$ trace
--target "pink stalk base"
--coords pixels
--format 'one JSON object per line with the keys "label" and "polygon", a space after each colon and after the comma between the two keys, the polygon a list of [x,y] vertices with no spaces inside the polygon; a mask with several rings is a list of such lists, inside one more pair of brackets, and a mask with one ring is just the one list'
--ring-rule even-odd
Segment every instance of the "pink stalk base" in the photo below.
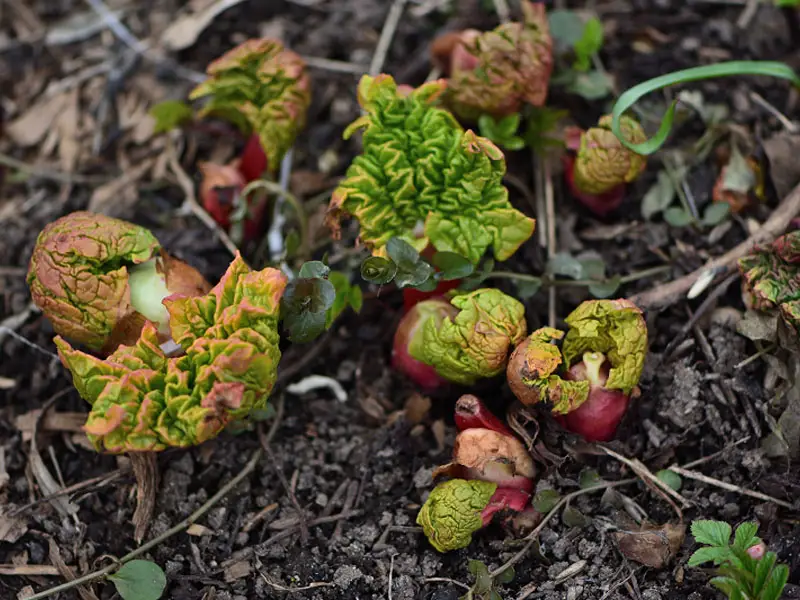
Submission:
{"label": "pink stalk base", "polygon": [[484,526],[488,525],[496,513],[506,510],[517,512],[521,512],[527,507],[530,500],[530,494],[524,491],[520,490],[502,487],[498,487],[494,494],[487,505],[481,513]]}
{"label": "pink stalk base", "polygon": [[589,194],[579,189],[576,185],[574,179],[574,167],[575,157],[568,155],[563,158],[565,179],[572,195],[576,199],[593,213],[600,217],[605,217],[620,206],[624,198],[625,190],[625,185],[621,184],[602,194]]}
{"label": "pink stalk base", "polygon": [[488,429],[508,436],[515,437],[510,428],[487,408],[483,402],[474,395],[469,394],[461,397],[457,402],[455,408],[455,424],[459,431],[463,431],[467,429],[478,428]]}

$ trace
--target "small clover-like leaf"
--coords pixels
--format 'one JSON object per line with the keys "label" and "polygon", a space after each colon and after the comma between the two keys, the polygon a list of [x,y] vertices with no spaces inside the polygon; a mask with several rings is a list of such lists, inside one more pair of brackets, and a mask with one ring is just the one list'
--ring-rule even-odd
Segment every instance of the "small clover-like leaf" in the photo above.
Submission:
{"label": "small clover-like leaf", "polygon": [[672,489],[676,491],[680,490],[682,483],[682,478],[676,473],[668,469],[662,469],[655,474],[658,479],[667,485]]}
{"label": "small clover-like leaf", "polygon": [[544,489],[535,494],[531,502],[533,507],[539,512],[543,514],[549,513],[558,503],[561,499],[560,493],[553,489]]}
{"label": "small clover-like leaf", "polygon": [[588,290],[593,297],[601,299],[609,298],[615,294],[619,288],[622,280],[620,276],[614,276],[605,280],[589,285]]}
{"label": "small clover-like leaf", "polygon": [[584,267],[579,260],[566,253],[557,253],[548,260],[546,271],[551,274],[569,277],[576,280],[584,276]]}
{"label": "small clover-like leaf", "polygon": [[474,265],[466,258],[458,254],[450,252],[436,252],[432,258],[433,265],[441,271],[443,280],[451,280],[462,279],[471,275],[475,270]]}
{"label": "small clover-like leaf", "polygon": [[378,285],[383,285],[392,281],[395,277],[398,271],[397,265],[391,260],[381,257],[374,256],[366,259],[361,266],[361,277],[365,280]]}
{"label": "small clover-like leaf", "polygon": [[730,205],[726,203],[712,203],[705,209],[702,219],[702,223],[707,226],[714,226],[722,222],[730,213]]}
{"label": "small clover-like leaf", "polygon": [[515,570],[513,566],[507,568],[496,576],[496,581],[501,584],[506,584],[511,583],[514,579],[516,574]]}
{"label": "small clover-like leaf", "polygon": [[330,268],[321,261],[308,261],[301,266],[298,274],[300,278],[326,278],[330,272]]}
{"label": "small clover-like leaf", "polygon": [[514,280],[517,296],[521,299],[526,300],[535,296],[541,288],[543,283],[541,278],[530,276],[523,279],[516,279]]}
{"label": "small clover-like leaf", "polygon": [[108,576],[116,588],[123,600],[158,600],[162,595],[166,587],[166,577],[164,571],[155,563],[145,560],[133,560],[124,564],[116,573]]}
{"label": "small clover-like leaf", "polygon": [[692,223],[693,219],[692,215],[687,210],[682,207],[669,207],[663,212],[664,219],[668,224],[674,227],[684,227]]}

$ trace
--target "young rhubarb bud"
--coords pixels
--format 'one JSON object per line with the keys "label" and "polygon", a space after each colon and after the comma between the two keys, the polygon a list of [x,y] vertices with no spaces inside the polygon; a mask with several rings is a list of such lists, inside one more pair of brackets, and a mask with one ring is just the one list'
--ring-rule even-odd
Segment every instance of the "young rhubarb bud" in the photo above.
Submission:
{"label": "young rhubarb bud", "polygon": [[198,271],[161,251],[158,241],[147,229],[127,222],[97,214],[82,211],[69,214],[46,226],[38,237],[31,259],[27,279],[33,301],[51,322],[57,333],[96,352],[109,353],[122,343],[131,344],[137,339],[146,320],[154,322],[163,341],[170,337],[168,314],[161,301],[175,293],[190,296],[206,293],[211,287]]}
{"label": "young rhubarb bud", "polygon": [[[512,391],[523,404],[531,405],[541,402],[549,402],[553,413],[565,427],[591,441],[606,441],[612,438],[633,394],[637,392],[647,348],[647,329],[640,310],[631,302],[622,299],[585,301],[564,320],[570,328],[566,335],[559,330],[548,328],[537,330],[514,351],[506,373]],[[564,339],[561,350],[551,342]]]}
{"label": "young rhubarb bud", "polygon": [[[472,428],[459,432],[455,442],[452,465],[459,466],[464,479],[488,481],[495,483],[501,488],[531,493],[536,470],[532,458],[522,443],[515,437],[487,429],[476,429]],[[449,472],[453,472],[449,467],[443,467]]]}
{"label": "young rhubarb bud", "polygon": [[483,32],[472,30],[446,34],[435,41],[432,47],[433,60],[449,77],[445,100],[455,113],[464,120],[474,121],[484,113],[499,118],[518,112],[527,104],[542,106],[546,100],[550,76],[553,68],[552,45],[544,3],[522,1],[523,21],[502,24],[493,31]]}
{"label": "young rhubarb bud", "polygon": [[[454,295],[450,300],[450,311],[440,319],[427,319],[419,329],[415,329],[414,341],[408,346],[410,357],[434,368],[439,377],[458,384],[470,385],[479,379],[494,377],[504,370],[508,359],[509,351],[524,338],[527,328],[524,313],[524,307],[519,301],[495,289],[483,288],[471,292]],[[437,306],[441,306],[442,300],[437,300]],[[432,299],[416,306],[422,306]]]}
{"label": "young rhubarb bud", "polygon": [[[604,216],[619,206],[624,196],[625,184],[635,180],[646,168],[646,157],[625,148],[611,130],[612,116],[606,115],[600,119],[598,126],[585,131],[571,131],[567,133],[567,147],[575,153],[565,156],[565,176],[572,195],[598,216]],[[642,143],[647,139],[641,125],[630,117],[621,116],[621,127],[624,137],[634,143]]]}
{"label": "young rhubarb bud", "polygon": [[800,333],[800,267],[800,231],[793,231],[780,237],[769,246],[755,250],[748,256],[739,260],[739,268],[743,278],[745,289],[752,298],[751,303],[756,309],[779,312],[785,323]]}
{"label": "young rhubarb bud", "polygon": [[[229,120],[247,133],[257,134],[266,157],[265,167],[271,172],[276,172],[284,155],[293,144],[297,135],[305,125],[307,110],[311,101],[310,82],[305,63],[299,55],[284,48],[278,40],[266,39],[249,39],[210,63],[207,69],[208,79],[193,90],[189,99],[210,98],[200,115],[218,115]],[[249,176],[257,172],[248,165]]]}
{"label": "young rhubarb bud", "polygon": [[456,403],[455,408],[455,424],[459,431],[463,431],[469,429],[488,429],[509,436],[514,435],[509,427],[489,410],[481,400],[475,396],[470,394],[465,394],[460,397]]}
{"label": "young rhubarb bud", "polygon": [[429,82],[407,93],[399,89],[393,78],[386,74],[375,77],[364,76],[359,83],[358,98],[365,114],[346,128],[345,138],[362,129],[363,152],[352,161],[344,179],[333,193],[327,214],[327,223],[335,238],[339,235],[341,219],[351,214],[359,220],[361,241],[377,255],[385,254],[385,246],[392,237],[399,237],[421,252],[429,245],[436,250],[456,253],[477,264],[490,246],[497,260],[506,260],[532,235],[535,221],[512,207],[503,180],[506,168],[503,152],[490,141],[462,128],[451,113],[438,105],[446,86],[444,80]]}
{"label": "young rhubarb bud", "polygon": [[484,481],[453,479],[436,486],[420,510],[416,520],[417,524],[422,526],[425,534],[432,546],[438,551],[442,553],[467,547],[471,543],[473,534],[489,524],[497,513],[505,510],[522,511],[530,499],[528,495],[510,490],[498,488],[496,484]]}
{"label": "young rhubarb bud", "polygon": [[424,330],[426,322],[431,321],[438,327],[446,317],[452,317],[457,314],[458,310],[443,298],[435,298],[417,303],[404,315],[399,324],[395,334],[392,352],[392,367],[405,374],[425,392],[431,392],[447,384],[446,380],[438,375],[435,368],[416,358],[423,355],[422,345],[424,341]]}
{"label": "young rhubarb bud", "polygon": [[[208,162],[198,162],[202,177],[200,188],[200,198],[204,208],[224,230],[230,231],[233,219],[242,209],[242,192],[249,180],[244,174],[244,156],[226,165],[220,165]],[[243,222],[243,240],[247,241],[257,239],[261,232],[268,202],[268,197],[252,193],[247,200],[247,205],[241,218]]]}

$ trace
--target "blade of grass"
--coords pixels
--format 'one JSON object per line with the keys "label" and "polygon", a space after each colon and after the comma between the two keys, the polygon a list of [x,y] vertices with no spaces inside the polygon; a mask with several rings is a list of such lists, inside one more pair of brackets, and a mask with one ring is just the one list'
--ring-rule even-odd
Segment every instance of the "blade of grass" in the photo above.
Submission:
{"label": "blade of grass", "polygon": [[634,144],[625,139],[621,130],[620,117],[645,95],[672,85],[720,77],[750,75],[775,77],[788,80],[800,89],[800,78],[787,64],[771,61],[731,61],[710,65],[696,67],[667,74],[645,81],[631,88],[620,95],[612,110],[612,131],[625,147],[641,155],[649,155],[657,151],[665,142],[671,130],[677,103],[677,100],[673,101],[668,108],[655,135],[643,143]]}

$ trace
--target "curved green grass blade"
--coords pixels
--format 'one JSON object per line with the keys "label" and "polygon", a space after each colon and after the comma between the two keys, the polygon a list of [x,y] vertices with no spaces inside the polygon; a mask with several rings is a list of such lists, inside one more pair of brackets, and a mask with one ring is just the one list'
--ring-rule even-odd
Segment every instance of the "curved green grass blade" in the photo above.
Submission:
{"label": "curved green grass blade", "polygon": [[800,77],[785,63],[770,61],[730,61],[678,71],[654,78],[641,83],[624,92],[617,100],[612,111],[612,131],[625,147],[641,155],[650,155],[659,149],[665,142],[671,130],[677,103],[677,100],[673,101],[668,108],[655,135],[645,142],[638,144],[629,143],[623,136],[620,126],[620,117],[640,99],[649,93],[676,84],[720,77],[750,75],[770,76],[790,81],[800,89]]}

